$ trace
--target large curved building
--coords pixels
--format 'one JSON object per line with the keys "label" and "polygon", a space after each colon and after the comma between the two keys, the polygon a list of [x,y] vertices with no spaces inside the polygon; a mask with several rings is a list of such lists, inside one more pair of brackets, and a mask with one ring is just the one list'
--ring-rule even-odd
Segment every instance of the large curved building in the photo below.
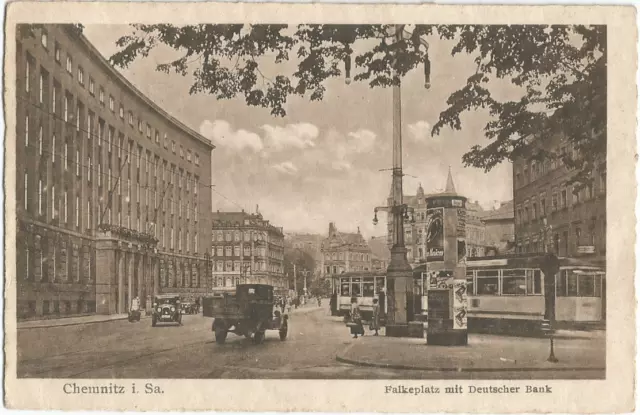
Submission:
{"label": "large curved building", "polygon": [[172,117],[143,95],[105,60],[75,25],[35,25],[18,29],[16,63],[17,72],[16,185],[17,239],[17,313],[19,319],[93,314],[125,313],[133,297],[138,296],[144,307],[149,307],[153,295],[160,292],[178,292],[187,297],[203,295],[210,288],[211,203],[211,142]]}

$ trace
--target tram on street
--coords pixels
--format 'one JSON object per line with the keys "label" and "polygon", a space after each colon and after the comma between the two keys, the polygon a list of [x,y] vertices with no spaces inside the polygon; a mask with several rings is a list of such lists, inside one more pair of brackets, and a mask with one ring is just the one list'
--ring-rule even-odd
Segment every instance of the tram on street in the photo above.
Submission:
{"label": "tram on street", "polygon": [[338,315],[345,316],[350,313],[351,305],[351,298],[356,297],[363,319],[368,320],[372,317],[373,299],[377,297],[380,309],[385,315],[387,311],[387,303],[385,295],[386,289],[386,271],[355,271],[343,273],[334,277],[334,288],[337,293],[337,307]]}
{"label": "tram on street", "polygon": [[[467,316],[469,331],[482,332],[539,332],[545,319],[546,304],[545,293],[552,293],[555,312],[555,321],[581,324],[600,323],[605,321],[606,313],[605,283],[605,269],[584,261],[568,258],[558,258],[559,270],[555,277],[555,281],[546,281],[552,286],[545,290],[545,277],[542,271],[544,257],[539,255],[518,255],[506,257],[474,258],[467,260],[466,277],[468,301],[468,312]],[[423,297],[421,309],[426,303],[426,293],[424,289],[429,273],[424,264],[414,269],[415,294],[420,293]]]}

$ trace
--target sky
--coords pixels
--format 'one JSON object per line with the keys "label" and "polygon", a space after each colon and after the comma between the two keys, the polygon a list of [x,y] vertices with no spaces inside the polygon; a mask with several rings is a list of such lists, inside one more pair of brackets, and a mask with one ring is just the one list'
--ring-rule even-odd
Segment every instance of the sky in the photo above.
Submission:
{"label": "sky", "polygon": [[[355,232],[358,227],[366,238],[386,234],[384,220],[375,227],[372,222],[374,207],[385,205],[391,182],[391,172],[382,170],[392,168],[392,92],[390,88],[370,88],[365,83],[353,82],[347,86],[342,77],[329,80],[323,101],[313,102],[299,97],[289,98],[286,117],[273,117],[267,109],[246,106],[244,99],[220,100],[207,94],[189,95],[192,78],[155,71],[155,65],[172,60],[172,51],[159,50],[142,59],[138,59],[126,69],[119,69],[129,81],[166,111],[217,145],[212,154],[212,183],[216,186],[212,201],[212,210],[238,211],[240,205],[248,212],[254,212],[258,206],[260,213],[274,225],[283,227],[285,232],[327,233],[329,222],[334,222],[340,231]],[[443,191],[450,166],[458,193],[490,209],[497,201],[512,200],[512,172],[510,163],[505,162],[488,172],[463,165],[462,156],[472,145],[489,143],[482,132],[489,116],[486,112],[467,113],[462,118],[462,128],[459,132],[445,127],[438,136],[431,137],[430,132],[451,93],[463,86],[475,68],[472,55],[450,56],[452,41],[429,39],[432,68],[431,89],[425,89],[421,67],[402,80],[402,119],[404,194],[413,196],[421,183],[426,193]],[[115,42],[120,36],[131,33],[129,26],[87,25],[83,33],[106,58],[118,50]],[[263,71],[266,76],[293,72],[294,61],[279,65],[265,61]],[[492,90],[499,98],[514,94],[511,85],[496,82]]]}

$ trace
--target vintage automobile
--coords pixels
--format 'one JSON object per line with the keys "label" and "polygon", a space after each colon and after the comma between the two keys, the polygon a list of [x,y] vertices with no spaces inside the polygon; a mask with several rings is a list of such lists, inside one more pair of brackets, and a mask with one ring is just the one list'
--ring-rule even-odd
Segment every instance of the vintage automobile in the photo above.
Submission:
{"label": "vintage automobile", "polygon": [[181,324],[182,316],[181,304],[179,295],[175,294],[162,294],[156,296],[154,299],[152,317],[152,327],[155,327],[157,323],[176,323]]}
{"label": "vintage automobile", "polygon": [[253,338],[254,343],[259,344],[265,340],[265,330],[278,330],[280,340],[285,341],[288,331],[288,315],[284,315],[278,310],[274,310],[273,286],[261,284],[242,284],[235,287],[235,292],[224,293],[213,297],[204,298],[202,302],[203,317],[213,317],[212,329],[215,333],[215,341],[219,344],[223,344],[229,332],[249,338]]}
{"label": "vintage automobile", "polygon": [[195,306],[193,303],[187,302],[182,302],[181,306],[182,308],[183,314],[194,314],[195,310]]}

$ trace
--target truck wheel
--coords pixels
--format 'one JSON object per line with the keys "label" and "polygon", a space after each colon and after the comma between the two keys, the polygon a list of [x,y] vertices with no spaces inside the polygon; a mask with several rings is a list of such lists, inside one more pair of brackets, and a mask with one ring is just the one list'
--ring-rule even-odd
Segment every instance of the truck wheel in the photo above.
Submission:
{"label": "truck wheel", "polygon": [[259,344],[263,343],[265,338],[265,333],[263,332],[259,332],[259,331],[254,334],[254,342],[255,344]]}
{"label": "truck wheel", "polygon": [[215,339],[216,343],[220,344],[224,344],[226,340],[227,334],[227,333],[226,329],[218,328],[215,331]]}

